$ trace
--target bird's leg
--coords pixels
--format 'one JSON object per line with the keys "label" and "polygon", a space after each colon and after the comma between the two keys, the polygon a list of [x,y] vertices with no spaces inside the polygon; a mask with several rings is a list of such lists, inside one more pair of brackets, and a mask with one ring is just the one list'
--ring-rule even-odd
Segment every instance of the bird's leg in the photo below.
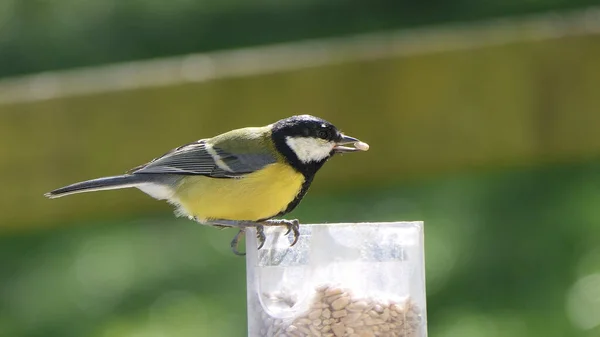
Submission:
{"label": "bird's leg", "polygon": [[226,228],[232,227],[232,225],[226,225],[209,222],[208,223],[201,221],[198,217],[194,216],[188,216],[188,219],[202,224],[209,224],[214,227],[218,229],[222,230]]}
{"label": "bird's leg", "polygon": [[268,220],[264,221],[265,225],[269,225],[270,226],[275,225],[275,226],[279,225],[280,226],[282,225],[287,227],[287,232],[284,234],[287,235],[291,232],[293,232],[293,240],[291,244],[290,243],[290,247],[294,246],[297,242],[299,238],[300,234],[299,227],[299,221],[296,219],[292,220],[278,219],[270,219],[272,220]]}
{"label": "bird's leg", "polygon": [[222,228],[227,227],[233,227],[240,228],[237,234],[236,234],[231,242],[231,248],[234,254],[239,256],[243,256],[246,254],[239,252],[238,247],[239,241],[242,236],[245,235],[245,229],[248,227],[255,227],[257,232],[256,234],[258,246],[258,250],[262,248],[266,240],[266,236],[264,233],[264,229],[263,224],[249,221],[224,220],[218,219],[216,220],[210,220],[207,224]]}

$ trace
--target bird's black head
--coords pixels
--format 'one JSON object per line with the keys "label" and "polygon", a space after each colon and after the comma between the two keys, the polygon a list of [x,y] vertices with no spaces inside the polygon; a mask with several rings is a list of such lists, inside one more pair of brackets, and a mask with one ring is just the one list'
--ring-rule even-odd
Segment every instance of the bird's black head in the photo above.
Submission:
{"label": "bird's black head", "polygon": [[306,176],[311,176],[315,174],[330,157],[339,152],[352,152],[358,149],[341,146],[342,145],[359,141],[357,139],[343,135],[334,125],[327,121],[320,118],[309,115],[299,115],[283,119],[273,124],[272,134],[272,138],[278,151],[282,154],[291,165]]}

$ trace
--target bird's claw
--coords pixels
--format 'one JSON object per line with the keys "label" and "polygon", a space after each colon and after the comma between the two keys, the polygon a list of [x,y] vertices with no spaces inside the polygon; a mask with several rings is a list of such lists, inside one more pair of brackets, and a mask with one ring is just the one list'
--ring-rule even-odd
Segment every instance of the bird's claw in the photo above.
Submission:
{"label": "bird's claw", "polygon": [[238,247],[240,238],[245,235],[245,228],[240,228],[240,229],[236,235],[234,237],[231,242],[231,248],[234,254],[238,256],[244,256],[247,254],[239,252]]}
{"label": "bird's claw", "polygon": [[266,240],[266,236],[264,232],[264,226],[262,225],[257,225],[256,228],[256,235],[258,246],[257,250],[258,249],[261,249],[264,245]]}
{"label": "bird's claw", "polygon": [[[240,256],[245,256],[246,254],[239,251],[238,247],[239,245],[240,238],[245,235],[245,227],[240,229],[231,242],[231,248],[234,254]],[[264,232],[264,225],[256,225],[256,235],[258,246],[257,250],[263,247],[266,240],[266,236]]]}
{"label": "bird's claw", "polygon": [[286,222],[287,230],[286,235],[290,233],[291,231],[293,234],[293,240],[291,244],[290,243],[290,247],[294,246],[297,242],[300,236],[299,225],[299,220],[295,219]]}
{"label": "bird's claw", "polygon": [[299,225],[299,221],[296,219],[292,220],[268,220],[268,222],[272,225],[281,225],[286,226],[287,230],[285,234],[286,235],[290,234],[290,232],[293,233],[293,239],[290,245],[290,247],[294,246],[297,243],[300,236]]}

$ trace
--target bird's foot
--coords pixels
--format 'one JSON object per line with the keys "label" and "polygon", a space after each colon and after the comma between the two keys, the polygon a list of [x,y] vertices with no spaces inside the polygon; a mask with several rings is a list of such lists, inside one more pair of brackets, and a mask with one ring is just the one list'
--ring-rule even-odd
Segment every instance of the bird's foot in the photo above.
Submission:
{"label": "bird's foot", "polygon": [[266,236],[264,232],[264,228],[263,224],[255,222],[250,221],[246,221],[224,220],[218,219],[209,221],[208,224],[220,228],[234,227],[239,228],[239,230],[232,240],[230,244],[232,250],[234,254],[239,256],[243,256],[246,254],[239,251],[239,242],[244,235],[246,228],[251,227],[255,227],[257,232],[256,231],[257,244],[259,250],[263,247],[266,240]]}
{"label": "bird's foot", "polygon": [[276,219],[268,220],[262,222],[242,221],[226,220],[216,219],[208,222],[208,224],[212,225],[218,228],[233,227],[239,228],[239,230],[232,240],[230,246],[235,255],[242,256],[246,255],[238,250],[239,242],[244,235],[247,227],[256,227],[257,248],[261,249],[264,245],[266,241],[266,236],[264,232],[264,226],[286,226],[287,230],[286,235],[293,233],[293,239],[289,247],[296,245],[300,235],[299,228],[299,221],[295,219],[293,220]]}
{"label": "bird's foot", "polygon": [[267,220],[264,222],[268,225],[277,225],[282,226],[280,225],[286,226],[287,230],[288,231],[284,234],[286,235],[290,234],[291,231],[293,234],[293,239],[290,245],[290,247],[294,246],[297,242],[299,238],[300,234],[299,227],[299,221],[296,219],[291,220],[279,219],[273,219],[271,220]]}
{"label": "bird's foot", "polygon": [[252,223],[252,225],[247,225],[241,228],[240,229],[231,242],[231,248],[234,254],[240,256],[244,256],[247,254],[239,252],[238,245],[239,247],[239,241],[241,237],[245,235],[245,231],[246,227],[250,227],[254,226],[256,229],[257,249],[261,249],[263,247],[266,240],[266,236],[264,232],[264,226],[260,224],[256,224]]}

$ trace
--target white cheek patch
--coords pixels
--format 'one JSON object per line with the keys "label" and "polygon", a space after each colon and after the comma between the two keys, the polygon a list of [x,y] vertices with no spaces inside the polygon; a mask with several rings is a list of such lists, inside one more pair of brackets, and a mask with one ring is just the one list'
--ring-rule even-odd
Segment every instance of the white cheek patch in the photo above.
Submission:
{"label": "white cheek patch", "polygon": [[306,137],[286,137],[286,143],[302,163],[317,162],[326,159],[330,154],[335,144],[321,140],[321,139]]}

